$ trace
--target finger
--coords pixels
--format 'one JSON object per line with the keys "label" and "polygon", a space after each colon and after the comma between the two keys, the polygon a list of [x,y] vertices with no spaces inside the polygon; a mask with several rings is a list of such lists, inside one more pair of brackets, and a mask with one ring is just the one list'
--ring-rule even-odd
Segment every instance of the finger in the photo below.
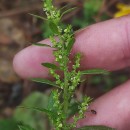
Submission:
{"label": "finger", "polygon": [[130,97],[130,80],[116,88],[104,95],[99,98],[93,102],[90,106],[90,110],[92,109],[96,110],[97,114],[88,113],[87,111],[86,116],[86,118],[79,121],[77,125],[79,127],[87,125],[102,125],[109,126],[115,128],[117,129],[115,130],[129,130],[130,128],[130,122],[129,124],[130,118],[130,105],[129,101]]}
{"label": "finger", "polygon": [[[76,42],[75,43],[72,51],[72,55],[76,53],[76,52],[80,52],[84,55],[81,61],[81,65],[83,69],[92,68],[102,68],[110,70],[115,70],[120,69],[124,67],[130,66],[130,21],[129,23],[130,17],[130,16],[126,16],[128,17],[124,17],[107,21],[96,24],[79,31],[75,34],[76,38]],[[51,62],[55,59],[52,55],[52,50],[49,48],[43,48],[34,46],[30,46],[25,49],[16,55],[13,62],[15,71],[21,76],[25,78],[30,77],[47,77],[48,73],[48,70],[40,65],[40,63],[45,62]],[[49,43],[48,39],[43,41],[43,43]]]}

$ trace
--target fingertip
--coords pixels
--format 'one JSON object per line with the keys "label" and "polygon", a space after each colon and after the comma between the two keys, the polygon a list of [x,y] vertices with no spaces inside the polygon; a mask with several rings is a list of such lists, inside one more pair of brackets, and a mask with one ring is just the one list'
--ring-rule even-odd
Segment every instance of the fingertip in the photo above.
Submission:
{"label": "fingertip", "polygon": [[[24,49],[17,54],[15,56],[13,60],[13,66],[14,70],[20,77],[24,78],[41,77],[47,77],[48,75],[48,69],[42,66],[41,63],[46,62],[52,61],[53,60],[52,55],[52,51],[50,49],[37,47],[38,46],[32,46],[28,47]],[[45,55],[47,56],[42,56]]]}
{"label": "fingertip", "polygon": [[28,51],[26,50],[29,48],[27,48],[23,50],[22,50],[15,55],[13,61],[13,66],[14,70],[20,77],[25,78],[32,76],[29,74],[30,70],[29,71],[30,67],[28,69],[28,64],[30,64],[28,61]]}
{"label": "fingertip", "polygon": [[[24,58],[21,58],[22,54],[21,56],[21,51],[15,55],[13,61],[13,68],[16,73],[21,77],[24,78],[25,76],[26,78],[25,73],[23,73],[23,69],[25,68],[22,67],[23,65],[22,66],[19,64],[23,63],[23,64],[25,63],[21,60]],[[22,52],[23,52],[23,51],[22,50]]]}

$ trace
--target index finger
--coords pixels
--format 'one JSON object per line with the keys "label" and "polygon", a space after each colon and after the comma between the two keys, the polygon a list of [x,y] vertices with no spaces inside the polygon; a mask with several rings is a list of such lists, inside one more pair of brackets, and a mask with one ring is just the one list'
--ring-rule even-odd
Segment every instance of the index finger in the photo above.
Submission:
{"label": "index finger", "polygon": [[[130,24],[129,19],[130,21],[130,16],[126,16],[121,18],[109,20],[104,22],[98,23],[89,27],[83,29],[79,31],[75,34],[76,41],[72,50],[72,55],[78,52],[80,52],[83,54],[83,58],[81,60],[81,66],[83,69],[94,68],[101,68],[109,70],[115,70],[120,69],[126,67],[130,65],[130,59],[129,61],[130,55]],[[41,63],[46,62],[53,62],[54,58],[52,54],[52,49],[48,48],[44,48],[33,46],[29,46],[20,52],[15,56],[13,64],[15,70],[20,76],[24,78],[37,77],[42,77],[47,78],[48,76],[48,69],[44,67],[41,66]],[[47,39],[42,41],[44,43],[49,43],[49,39],[48,41]]]}

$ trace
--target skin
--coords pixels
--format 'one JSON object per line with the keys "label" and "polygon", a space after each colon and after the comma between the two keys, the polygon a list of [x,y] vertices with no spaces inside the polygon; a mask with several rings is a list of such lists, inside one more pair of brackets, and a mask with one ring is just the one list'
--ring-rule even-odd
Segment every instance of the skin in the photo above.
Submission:
{"label": "skin", "polygon": [[[125,17],[114,19],[99,23],[93,25],[78,31],[75,33],[76,39],[71,56],[77,52],[82,52],[83,56],[81,63],[81,69],[96,68],[101,68],[113,71],[128,67],[130,66],[130,16],[125,16]],[[104,125],[112,127],[118,130],[130,130],[130,101],[129,103],[130,95],[130,79],[127,82],[119,86],[102,96],[97,99],[91,104],[90,109],[93,109],[97,111],[97,115],[90,113],[86,113],[87,117],[83,120],[79,121],[77,126],[92,125]],[[17,54],[14,58],[13,65],[15,70],[17,74],[24,78],[37,77],[49,78],[48,71],[47,69],[42,67],[40,64],[44,62],[53,62],[54,58],[52,55],[52,50],[49,48],[45,48],[34,46],[29,46]],[[42,43],[46,43],[50,44],[48,39],[42,41]]]}

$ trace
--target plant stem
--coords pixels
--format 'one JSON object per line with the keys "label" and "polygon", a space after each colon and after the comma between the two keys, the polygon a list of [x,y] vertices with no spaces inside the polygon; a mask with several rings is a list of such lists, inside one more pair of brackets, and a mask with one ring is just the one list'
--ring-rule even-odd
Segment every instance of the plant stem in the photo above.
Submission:
{"label": "plant stem", "polygon": [[65,77],[64,82],[65,82],[64,95],[64,113],[66,114],[67,113],[68,105],[68,98],[67,94],[68,88],[68,84],[67,73],[65,71]]}
{"label": "plant stem", "polygon": [[63,121],[64,125],[65,127],[67,123],[66,122],[68,110],[68,105],[69,107],[68,100],[68,73],[67,60],[66,61],[67,57],[65,55],[65,63],[64,76],[64,86],[63,99],[64,100],[63,103],[63,111],[65,116],[65,120]]}

